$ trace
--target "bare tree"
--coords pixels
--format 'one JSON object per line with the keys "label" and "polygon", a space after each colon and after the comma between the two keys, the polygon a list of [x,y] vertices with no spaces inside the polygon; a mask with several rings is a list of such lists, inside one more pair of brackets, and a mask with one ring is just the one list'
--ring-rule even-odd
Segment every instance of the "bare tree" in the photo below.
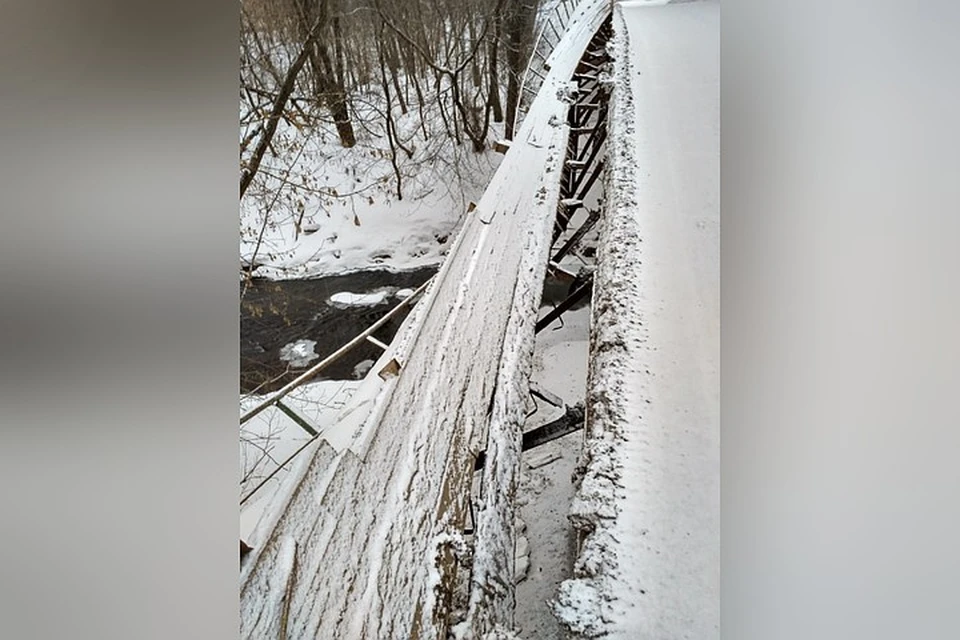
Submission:
{"label": "bare tree", "polygon": [[[533,25],[540,0],[245,0],[241,0],[240,135],[241,197],[252,195],[259,218],[244,225],[244,237],[266,261],[276,258],[280,249],[265,240],[284,218],[296,224],[297,234],[304,219],[303,197],[348,198],[316,182],[317,176],[293,167],[305,146],[335,129],[341,147],[350,148],[362,141],[370,168],[386,159],[390,164],[393,198],[407,197],[411,177],[421,174],[425,166],[452,184],[469,175],[469,154],[460,153],[460,147],[479,153],[487,149],[494,125],[502,123],[509,138],[519,103],[520,80],[533,39]],[[369,173],[369,183],[348,191],[363,192],[387,179],[380,168]]]}
{"label": "bare tree", "polygon": [[287,72],[273,103],[266,125],[257,145],[243,170],[240,182],[240,197],[242,198],[254,177],[258,171],[264,155],[274,136],[280,119],[296,84],[297,77],[305,64],[310,54],[311,45],[320,34],[322,23],[319,17],[308,31],[307,38],[297,57]]}
{"label": "bare tree", "polygon": [[520,84],[525,68],[525,62],[529,57],[533,28],[538,4],[536,0],[517,0],[512,2],[505,18],[505,27],[507,62],[507,77],[506,118],[505,135],[507,139],[512,139],[514,134],[513,127],[520,98]]}
{"label": "bare tree", "polygon": [[[298,27],[304,45],[309,51],[309,58],[313,74],[314,90],[319,100],[327,105],[334,120],[342,146],[348,148],[357,144],[348,109],[347,94],[344,84],[342,63],[344,56],[339,0],[294,0]],[[319,24],[320,31],[319,37],[309,38],[310,31],[315,24]],[[332,42],[335,51],[334,58],[339,63],[335,65],[330,55],[328,42]]]}

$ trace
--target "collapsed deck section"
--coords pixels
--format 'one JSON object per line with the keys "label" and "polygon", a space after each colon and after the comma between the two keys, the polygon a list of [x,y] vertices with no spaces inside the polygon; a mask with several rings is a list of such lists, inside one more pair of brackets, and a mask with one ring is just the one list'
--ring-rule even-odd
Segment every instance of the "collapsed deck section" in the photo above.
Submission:
{"label": "collapsed deck section", "polygon": [[469,617],[470,632],[478,635],[512,623],[513,499],[537,310],[547,264],[569,134],[569,84],[588,44],[610,10],[607,0],[583,0],[574,12],[564,37],[551,58],[550,71],[502,163],[479,203],[470,211],[445,264],[391,346],[373,369],[388,374],[369,377],[356,405],[338,428],[321,438],[295,473],[272,519],[259,526],[241,568],[241,636],[247,638],[445,638],[450,625],[451,596],[477,452],[486,449],[484,493],[480,498]]}
{"label": "collapsed deck section", "polygon": [[640,2],[621,2],[615,13],[615,86],[611,105],[607,207],[601,225],[597,270],[595,274],[585,441],[585,471],[571,514],[582,535],[574,579],[562,584],[556,612],[579,637],[630,638],[719,638],[720,521],[719,370],[719,1],[700,0],[658,6]]}

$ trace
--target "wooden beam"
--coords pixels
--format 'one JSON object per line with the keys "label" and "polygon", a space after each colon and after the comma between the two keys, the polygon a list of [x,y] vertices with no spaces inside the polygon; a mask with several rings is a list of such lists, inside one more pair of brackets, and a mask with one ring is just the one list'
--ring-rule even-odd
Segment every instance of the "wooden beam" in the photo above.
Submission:
{"label": "wooden beam", "polygon": [[592,277],[583,283],[555,308],[536,323],[536,332],[538,333],[544,329],[585,296],[591,293],[592,289]]}
{"label": "wooden beam", "polygon": [[[525,452],[533,449],[583,428],[584,422],[584,408],[582,402],[572,406],[568,406],[564,414],[555,420],[524,433],[522,437],[521,450]],[[481,450],[476,456],[474,464],[474,471],[481,471],[486,466],[486,450]]]}

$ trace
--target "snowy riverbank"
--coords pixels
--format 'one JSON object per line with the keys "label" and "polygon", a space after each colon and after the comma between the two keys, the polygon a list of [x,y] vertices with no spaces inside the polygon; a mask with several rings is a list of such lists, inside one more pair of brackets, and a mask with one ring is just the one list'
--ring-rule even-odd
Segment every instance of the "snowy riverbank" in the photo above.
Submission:
{"label": "snowy riverbank", "polygon": [[[398,197],[397,179],[382,137],[361,134],[354,148],[344,149],[333,132],[320,130],[309,136],[282,122],[274,139],[279,155],[263,168],[241,205],[240,259],[245,268],[254,265],[251,276],[275,279],[308,278],[373,269],[410,270],[441,264],[471,202],[478,201],[503,156],[490,149],[475,154],[467,145],[454,146],[438,131],[424,139],[413,112],[398,118],[398,128],[408,137],[413,155],[398,157],[402,198]],[[498,135],[502,125],[493,125]]]}

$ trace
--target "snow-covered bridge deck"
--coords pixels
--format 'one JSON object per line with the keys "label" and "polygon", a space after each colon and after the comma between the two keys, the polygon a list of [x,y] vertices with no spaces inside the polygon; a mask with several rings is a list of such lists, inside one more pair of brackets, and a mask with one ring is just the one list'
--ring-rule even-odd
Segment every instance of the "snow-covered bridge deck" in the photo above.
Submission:
{"label": "snow-covered bridge deck", "polygon": [[558,96],[570,79],[587,44],[609,12],[609,0],[583,0],[550,61],[550,71],[488,190],[470,215],[439,274],[374,370],[396,359],[400,371],[384,379],[368,377],[350,414],[313,446],[293,475],[288,492],[272,519],[262,523],[249,541],[254,548],[241,566],[241,636],[248,638],[445,638],[459,536],[463,527],[476,452],[485,448],[484,494],[480,496],[468,626],[475,635],[513,621],[513,556],[512,505],[536,312],[542,287],[569,132],[565,119],[569,105]]}
{"label": "snow-covered bridge deck", "polygon": [[608,205],[602,227],[594,286],[586,445],[590,461],[572,512],[585,535],[577,565],[578,578],[562,584],[560,611],[574,629],[585,635],[629,640],[719,637],[720,513],[719,384],[719,1],[699,0],[662,6],[644,2],[622,2],[615,13],[615,87],[609,124],[611,168],[605,189]]}
{"label": "snow-covered bridge deck", "polygon": [[[569,147],[575,148],[562,95],[590,40],[609,13],[610,0],[583,0],[548,63],[549,71],[492,183],[467,219],[442,269],[374,370],[395,360],[400,367],[384,379],[370,375],[335,429],[322,437],[302,460],[273,519],[260,523],[241,571],[241,633],[248,638],[445,638],[450,626],[451,598],[476,453],[485,450],[467,619],[459,630],[468,638],[513,625],[513,504],[536,315],[562,183],[578,183],[563,166]],[[584,477],[571,513],[582,534],[575,578],[562,584],[557,611],[575,633],[614,638],[716,638],[719,631],[719,1],[697,0],[662,6],[655,2],[621,2],[615,13],[614,90],[608,121],[606,192],[594,289]]]}

